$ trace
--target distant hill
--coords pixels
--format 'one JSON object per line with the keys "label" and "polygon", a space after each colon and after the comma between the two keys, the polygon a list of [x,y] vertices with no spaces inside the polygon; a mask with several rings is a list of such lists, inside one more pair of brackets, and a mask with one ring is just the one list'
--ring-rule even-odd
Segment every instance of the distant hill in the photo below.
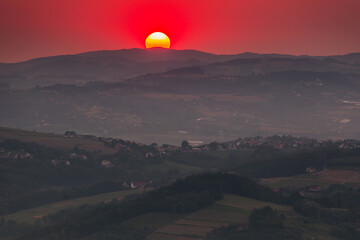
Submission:
{"label": "distant hill", "polygon": [[328,57],[331,58],[335,59],[339,61],[347,62],[348,63],[355,64],[359,65],[360,63],[360,53],[349,53],[351,54],[342,55],[332,56]]}
{"label": "distant hill", "polygon": [[[141,74],[150,73],[165,72],[173,69],[190,67],[202,65],[214,70],[208,72],[219,74],[244,74],[259,73],[283,70],[303,70],[326,71],[330,69],[349,72],[359,72],[360,54],[350,54],[342,56],[317,57],[305,56],[296,56],[276,54],[268,54],[246,53],[230,55],[219,55],[193,50],[183,50],[159,49],[127,49],[90,52],[72,55],[64,55],[47,57],[34,59],[23,62],[6,64],[0,64],[0,81],[7,83],[16,88],[24,88],[33,87],[37,85],[41,86],[58,83],[69,83],[82,84],[94,81],[105,81],[109,82],[121,80]],[[224,69],[223,66],[231,66],[233,69]],[[337,62],[324,61],[324,59],[332,59]],[[256,68],[244,69],[250,65]]]}
{"label": "distant hill", "polygon": [[68,55],[40,58],[18,63],[4,64],[0,64],[0,81],[8,83],[13,87],[20,88],[32,87],[36,85],[40,86],[58,83],[72,83],[81,84],[93,81],[116,81],[139,74],[161,72],[171,69],[191,66],[195,64],[207,63],[226,60],[234,58],[233,56],[217,55],[202,52],[193,50],[182,50],[152,49],[148,50],[142,49],[125,49],[121,50],[88,52],[74,55]]}
{"label": "distant hill", "polygon": [[194,74],[198,74],[203,75],[205,73],[203,69],[199,67],[188,67],[184,68],[180,68],[167,71],[163,74],[168,75],[179,75]]}
{"label": "distant hill", "polygon": [[179,144],[182,140],[207,141],[224,141],[240,137],[254,135],[291,134],[321,138],[360,138],[360,128],[356,124],[360,119],[359,110],[360,94],[360,66],[357,62],[360,54],[356,53],[340,56],[293,56],[289,55],[246,53],[231,55],[219,55],[192,50],[150,49],[124,49],[112,51],[100,51],[69,55],[40,58],[18,63],[0,65],[0,110],[0,125],[10,127],[49,132],[62,133],[70,129],[91,134],[132,139],[149,144],[153,141],[164,143]]}

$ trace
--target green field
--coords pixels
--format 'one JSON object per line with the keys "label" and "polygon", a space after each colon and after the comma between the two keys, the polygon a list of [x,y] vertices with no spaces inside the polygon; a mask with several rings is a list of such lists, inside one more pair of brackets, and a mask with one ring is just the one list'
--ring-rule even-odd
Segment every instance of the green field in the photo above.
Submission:
{"label": "green field", "polygon": [[7,220],[12,220],[23,223],[33,223],[42,217],[55,212],[65,209],[78,207],[84,204],[89,204],[89,205],[110,201],[113,199],[123,199],[125,196],[140,193],[144,190],[138,189],[134,189],[136,190],[131,190],[112,192],[92,196],[88,197],[74,199],[48,204],[35,208],[19,211],[15,213],[4,216],[2,217]]}
{"label": "green field", "polygon": [[167,224],[178,220],[186,216],[186,214],[175,213],[165,212],[151,212],[153,213],[148,213],[138,216],[126,221],[121,223],[121,225],[139,227],[140,229],[147,228],[151,230],[152,231],[154,231],[162,227]]}
{"label": "green field", "polygon": [[[130,219],[121,223],[124,226],[134,227],[141,230],[145,228],[153,232],[147,238],[147,240],[196,240],[203,239],[207,233],[218,227],[241,223],[248,223],[248,219],[251,213],[254,208],[261,208],[266,206],[270,206],[286,216],[285,226],[290,228],[298,232],[303,235],[304,239],[319,240],[334,240],[329,233],[330,229],[330,225],[322,224],[308,224],[304,223],[304,218],[296,213],[291,206],[281,205],[230,194],[225,194],[223,199],[218,201],[206,208],[202,209],[190,214],[184,214],[164,212],[164,213],[157,212],[147,213]],[[115,198],[122,199],[127,195],[140,193],[143,190],[130,190],[128,191],[121,191],[102,194],[84,198],[80,198],[66,201],[58,202],[4,216],[5,220],[14,220],[19,222],[31,224],[43,216],[66,208],[77,207],[84,204],[92,204],[110,201]]]}
{"label": "green field", "polygon": [[204,169],[199,167],[183,164],[171,161],[164,161],[164,164],[173,168],[177,168],[179,171],[184,172],[198,172],[204,170]]}
{"label": "green field", "polygon": [[270,206],[279,211],[288,215],[292,215],[293,211],[291,207],[283,205],[276,204],[260,201],[245,197],[228,194],[225,194],[223,199],[208,207],[195,212],[186,216],[181,219],[166,225],[149,235],[148,240],[159,239],[167,239],[172,240],[185,239],[183,240],[192,239],[200,239],[204,237],[206,233],[211,231],[215,228],[232,224],[247,223],[252,210],[255,208],[259,208],[267,206]]}
{"label": "green field", "polygon": [[333,183],[323,180],[318,176],[316,176],[308,174],[302,174],[304,175],[299,175],[288,177],[268,178],[263,179],[263,180],[269,183],[266,185],[272,188],[294,188],[299,189],[297,188],[302,188],[313,185],[317,185],[323,188],[326,188]]}
{"label": "green field", "polygon": [[329,235],[330,226],[325,224],[304,224],[304,218],[296,213],[290,206],[275,204],[235,195],[225,194],[223,199],[204,209],[195,212],[177,220],[175,219],[171,222],[169,221],[160,228],[155,231],[147,237],[147,240],[194,240],[203,239],[207,233],[218,227],[225,226],[231,224],[244,223],[248,223],[248,219],[251,213],[254,208],[261,208],[266,206],[270,206],[286,216],[285,226],[289,227],[303,235],[304,239],[319,240],[335,239]]}
{"label": "green field", "polygon": [[91,152],[97,150],[101,150],[102,153],[110,154],[115,153],[115,150],[107,147],[101,142],[90,139],[74,138],[66,138],[61,135],[54,134],[50,133],[41,133],[33,131],[28,131],[24,130],[0,127],[0,141],[7,139],[16,139],[20,141],[29,142],[33,142],[49,147],[56,148],[71,149],[76,146],[80,149],[83,149]]}
{"label": "green field", "polygon": [[233,207],[238,209],[242,209],[248,211],[249,213],[255,208],[261,208],[266,206],[270,206],[271,208],[275,209],[280,212],[291,212],[293,211],[291,206],[282,205],[278,204],[261,201],[250,198],[239,196],[227,194],[226,193],[225,198],[217,202],[217,204],[225,206]]}
{"label": "green field", "polygon": [[344,184],[356,186],[360,185],[360,170],[357,168],[335,167],[331,168],[325,169],[319,172],[308,174],[304,174],[287,177],[267,178],[261,179],[267,183],[266,185],[272,188],[291,188],[295,189],[304,188],[313,185],[317,185],[324,189],[328,188],[332,184]]}

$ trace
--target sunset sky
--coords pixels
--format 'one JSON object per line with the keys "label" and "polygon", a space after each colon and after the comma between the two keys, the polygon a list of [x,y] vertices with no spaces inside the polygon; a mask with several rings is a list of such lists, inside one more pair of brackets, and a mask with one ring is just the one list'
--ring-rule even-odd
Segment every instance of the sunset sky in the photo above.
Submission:
{"label": "sunset sky", "polygon": [[247,52],[322,55],[343,54],[351,52],[360,52],[360,0],[354,0],[176,0],[31,0],[0,0],[0,62],[15,62],[37,57],[65,54],[70,54],[88,51],[108,49],[137,48],[144,48],[145,39],[150,33],[158,31],[166,33],[171,38],[172,49],[192,49],[215,53],[229,54]]}

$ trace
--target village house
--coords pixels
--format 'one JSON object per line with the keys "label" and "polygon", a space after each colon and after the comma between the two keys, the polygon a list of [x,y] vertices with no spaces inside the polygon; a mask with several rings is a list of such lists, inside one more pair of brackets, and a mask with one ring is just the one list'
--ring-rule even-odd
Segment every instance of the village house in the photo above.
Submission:
{"label": "village house", "polygon": [[84,154],[70,153],[69,155],[70,159],[78,159],[87,160],[87,156]]}
{"label": "village house", "polygon": [[32,155],[29,153],[21,151],[19,152],[20,151],[14,152],[8,152],[4,151],[6,152],[1,153],[0,157],[4,158],[13,159],[32,159]]}
{"label": "village house", "polygon": [[247,230],[249,227],[250,226],[246,223],[240,223],[239,225],[238,223],[237,230],[240,231]]}
{"label": "village house", "polygon": [[144,188],[145,186],[152,183],[152,181],[147,181],[149,182],[131,182],[131,185],[130,185],[132,189],[140,188]]}
{"label": "village house", "polygon": [[51,161],[52,165],[56,166],[60,164],[61,162],[57,159],[52,159]]}
{"label": "village house", "polygon": [[164,146],[167,152],[172,152],[176,151],[180,149],[179,147],[170,145],[165,145],[164,143],[163,148]]}
{"label": "village house", "polygon": [[191,145],[189,146],[195,147],[199,146],[205,143],[202,141],[194,140],[190,140],[187,142]]}
{"label": "village house", "polygon": [[280,143],[275,143],[273,147],[277,149],[283,150],[282,149],[284,148],[284,144]]}
{"label": "village house", "polygon": [[310,192],[318,192],[322,191],[321,187],[319,186],[314,185],[307,188],[309,189],[306,189]]}
{"label": "village house", "polygon": [[115,149],[118,150],[127,148],[127,146],[123,144],[119,143],[118,143],[115,145]]}
{"label": "village house", "polygon": [[101,166],[102,166],[106,168],[114,167],[113,166],[113,165],[110,160],[102,160],[101,162]]}
{"label": "village house", "polygon": [[193,147],[191,150],[195,152],[201,151],[202,149],[198,147]]}
{"label": "village house", "polygon": [[339,145],[339,148],[344,149],[355,149],[360,148],[360,142],[355,140],[350,139],[346,139],[341,143],[343,144]]}
{"label": "village house", "polygon": [[64,137],[73,138],[77,137],[77,135],[75,131],[67,131],[64,133]]}
{"label": "village house", "polygon": [[305,172],[308,173],[312,173],[317,172],[317,169],[313,167],[307,167]]}
{"label": "village house", "polygon": [[166,149],[163,147],[156,147],[156,150],[161,153],[165,153]]}
{"label": "village house", "polygon": [[53,166],[63,165],[70,166],[71,164],[72,163],[68,160],[63,160],[53,159],[52,158],[51,163]]}

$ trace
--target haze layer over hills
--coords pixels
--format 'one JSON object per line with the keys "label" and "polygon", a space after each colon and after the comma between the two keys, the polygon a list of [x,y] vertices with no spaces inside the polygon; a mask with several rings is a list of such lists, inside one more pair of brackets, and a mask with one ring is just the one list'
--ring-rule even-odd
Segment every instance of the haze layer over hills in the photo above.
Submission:
{"label": "haze layer over hills", "polygon": [[192,50],[138,49],[92,52],[75,55],[59,56],[36,59],[14,64],[0,64],[0,125],[39,131],[62,133],[68,130],[73,130],[79,133],[116,137],[147,143],[153,142],[179,144],[183,140],[210,142],[215,141],[223,141],[247,136],[280,134],[324,138],[360,138],[360,129],[357,123],[360,119],[360,54],[320,57],[246,53],[235,55],[216,55]]}

